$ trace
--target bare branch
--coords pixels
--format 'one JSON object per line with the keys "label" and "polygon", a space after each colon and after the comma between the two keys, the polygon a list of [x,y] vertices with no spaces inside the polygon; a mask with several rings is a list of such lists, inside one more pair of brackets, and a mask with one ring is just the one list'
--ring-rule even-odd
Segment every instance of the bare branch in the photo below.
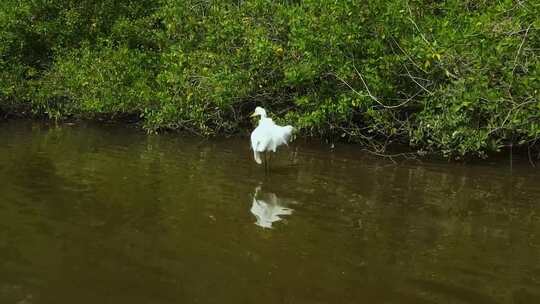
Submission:
{"label": "bare branch", "polygon": [[517,66],[519,56],[521,52],[523,46],[528,36],[529,31],[533,24],[531,23],[526,30],[524,36],[520,45],[514,61],[514,66],[512,70],[512,73],[513,75]]}
{"label": "bare branch", "polygon": [[489,135],[501,129],[503,129],[508,120],[512,114],[513,113],[518,110],[522,107],[528,104],[535,103],[538,101],[535,99],[531,99],[516,105],[511,108],[507,114],[505,118],[500,126],[493,129],[488,132],[488,136]]}
{"label": "bare branch", "polygon": [[356,94],[363,97],[367,96],[369,97],[376,102],[376,103],[384,108],[388,109],[392,109],[401,107],[409,102],[415,97],[419,94],[418,93],[407,99],[401,103],[397,105],[395,105],[389,106],[384,104],[376,97],[372,95],[370,90],[361,73],[354,66],[354,68],[356,72],[360,78],[365,88],[368,93],[367,95],[361,93],[355,89],[346,81],[335,73],[328,73],[331,75],[335,77],[345,84],[348,87]]}
{"label": "bare branch", "polygon": [[422,38],[432,51],[433,51],[432,45],[431,44],[426,38],[422,32],[419,27],[416,23],[413,18],[413,14],[408,2],[408,1],[406,2],[408,11],[409,11],[410,17],[408,18],[414,26]]}
{"label": "bare branch", "polygon": [[381,106],[388,109],[398,108],[406,104],[411,100],[409,99],[397,105],[390,106],[386,105],[379,101],[376,97],[372,95],[367,84],[364,79],[364,78],[353,63],[353,67],[360,78],[365,88],[368,93],[370,98],[372,99]]}
{"label": "bare branch", "polygon": [[426,92],[430,95],[432,96],[434,93],[430,91],[414,79],[416,78],[412,76],[408,68],[404,65],[405,69],[406,69],[407,73],[413,82],[423,89]]}
{"label": "bare branch", "polygon": [[397,164],[397,162],[394,158],[403,158],[409,160],[415,160],[420,162],[420,161],[417,156],[418,156],[418,153],[409,152],[409,153],[388,154],[375,151],[367,149],[361,149],[364,151],[368,153],[376,156],[385,158],[389,159],[392,163]]}
{"label": "bare branch", "polygon": [[395,39],[393,36],[391,37],[393,41],[396,45],[401,51],[409,60],[412,64],[420,70],[427,74],[427,71],[422,68],[421,65],[417,64],[411,57],[400,45]]}

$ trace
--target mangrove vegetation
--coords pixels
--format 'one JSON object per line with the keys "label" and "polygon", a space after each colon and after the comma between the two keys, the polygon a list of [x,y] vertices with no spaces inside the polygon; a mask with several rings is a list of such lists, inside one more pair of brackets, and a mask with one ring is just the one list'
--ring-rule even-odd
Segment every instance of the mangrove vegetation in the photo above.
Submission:
{"label": "mangrove vegetation", "polygon": [[249,116],[258,104],[276,115],[278,123],[295,125],[302,135],[361,143],[379,152],[392,143],[406,144],[417,151],[438,153],[449,157],[482,156],[510,145],[534,149],[540,134],[540,3],[535,1],[434,0],[402,0],[380,1],[350,0],[333,1],[209,0],[101,0],[2,0],[0,6],[0,110],[3,114],[54,119],[136,118],[149,133],[161,130],[185,130],[202,136],[241,133],[252,127]]}

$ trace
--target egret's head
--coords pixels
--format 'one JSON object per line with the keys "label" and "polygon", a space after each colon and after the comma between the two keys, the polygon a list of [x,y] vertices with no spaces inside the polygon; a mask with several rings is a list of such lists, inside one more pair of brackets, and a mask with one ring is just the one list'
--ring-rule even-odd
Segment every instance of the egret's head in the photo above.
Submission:
{"label": "egret's head", "polygon": [[267,117],[266,110],[261,107],[256,107],[255,111],[254,112],[250,117],[262,116],[260,117],[263,118]]}

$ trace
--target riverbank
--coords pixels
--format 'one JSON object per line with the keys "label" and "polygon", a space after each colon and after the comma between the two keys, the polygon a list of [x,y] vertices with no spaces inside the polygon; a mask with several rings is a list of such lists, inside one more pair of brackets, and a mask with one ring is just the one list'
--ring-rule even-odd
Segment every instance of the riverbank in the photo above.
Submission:
{"label": "riverbank", "polygon": [[[506,163],[510,168],[514,165],[535,167],[540,161],[540,152],[533,147],[529,148],[524,146],[511,146],[503,147],[500,151],[488,153],[482,157],[471,155],[447,157],[439,153],[413,149],[408,145],[396,143],[386,146],[384,151],[376,150],[376,144],[371,146],[347,141],[342,138],[326,139],[309,136],[296,135],[294,141],[289,145],[298,152],[305,148],[309,151],[315,149],[320,151],[324,150],[331,154],[337,152],[347,155],[352,158],[359,155],[371,156],[375,159],[385,160],[395,164],[413,163],[453,163],[467,165],[486,165],[495,166]],[[146,134],[152,136],[164,135],[171,140],[182,139],[188,139],[197,142],[218,142],[235,139],[239,144],[249,146],[250,129],[233,133],[221,134],[215,134],[211,136],[205,136],[185,130],[162,130],[158,132],[149,133],[145,130],[143,122],[135,116],[118,118],[102,117],[91,119],[76,118],[57,120],[52,120],[45,117],[35,117],[18,114],[4,116],[0,122],[0,126],[21,124],[26,126],[33,125],[39,128],[87,128],[124,129],[141,134]],[[252,129],[257,125],[253,122]],[[285,149],[287,154],[291,149]]]}
{"label": "riverbank", "polygon": [[411,150],[451,158],[485,157],[509,146],[537,149],[540,136],[540,6],[528,1],[516,7],[511,1],[482,3],[457,0],[427,3],[414,1],[308,1],[300,3],[251,0],[241,2],[159,1],[117,1],[100,3],[60,0],[43,2],[7,0],[0,3],[0,110],[18,116],[46,117],[52,120],[135,117],[147,132],[185,131],[205,137],[249,132],[251,125],[249,115],[257,105],[264,106],[277,122],[294,125],[304,137],[357,143],[384,154],[388,145],[407,145]]}

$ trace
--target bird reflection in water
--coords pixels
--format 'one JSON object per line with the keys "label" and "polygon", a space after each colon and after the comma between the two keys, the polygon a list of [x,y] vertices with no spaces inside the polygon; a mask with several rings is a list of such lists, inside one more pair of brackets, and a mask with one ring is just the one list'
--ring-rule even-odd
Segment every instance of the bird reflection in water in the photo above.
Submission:
{"label": "bird reflection in water", "polygon": [[293,213],[293,209],[285,207],[286,204],[284,200],[280,199],[273,193],[268,192],[266,193],[261,193],[261,187],[260,185],[255,188],[255,192],[253,198],[252,205],[250,211],[257,218],[255,224],[261,227],[271,229],[274,222],[282,220],[279,216],[289,215]]}

